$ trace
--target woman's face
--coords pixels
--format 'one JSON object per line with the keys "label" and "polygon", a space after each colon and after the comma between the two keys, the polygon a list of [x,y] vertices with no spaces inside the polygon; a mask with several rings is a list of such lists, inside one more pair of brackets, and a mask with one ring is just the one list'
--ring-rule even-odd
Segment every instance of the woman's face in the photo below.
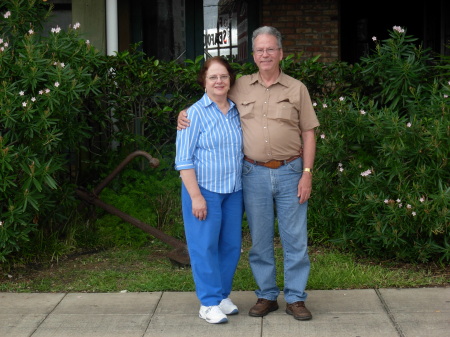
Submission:
{"label": "woman's face", "polygon": [[210,98],[214,100],[215,97],[221,97],[225,96],[226,97],[230,88],[230,76],[225,66],[217,62],[213,62],[209,67],[206,73],[205,84],[205,88],[207,93]]}

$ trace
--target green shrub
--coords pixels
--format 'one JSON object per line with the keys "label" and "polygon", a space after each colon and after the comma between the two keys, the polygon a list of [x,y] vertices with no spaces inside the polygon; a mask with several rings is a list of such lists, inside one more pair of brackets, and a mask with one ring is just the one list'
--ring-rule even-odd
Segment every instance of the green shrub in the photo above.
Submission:
{"label": "green shrub", "polygon": [[[386,78],[376,95],[366,97],[356,94],[348,96],[332,97],[318,101],[316,108],[321,125],[319,129],[314,181],[314,195],[310,203],[310,222],[316,239],[327,238],[347,249],[352,249],[363,255],[389,259],[393,258],[408,261],[450,260],[450,212],[450,169],[448,161],[450,150],[449,96],[450,84],[439,79],[430,80],[425,74],[434,72],[427,55],[415,60],[410,43],[414,40],[404,38],[401,32],[396,31],[391,34],[391,39],[377,45],[378,53],[363,61],[361,67],[367,79]],[[414,70],[399,74],[399,69],[412,62]],[[399,80],[387,81],[388,77]]]}
{"label": "green shrub", "polygon": [[66,224],[72,219],[75,200],[73,194],[75,178],[70,171],[73,157],[79,153],[84,139],[88,138],[90,130],[87,113],[84,108],[84,99],[90,94],[97,92],[96,68],[101,62],[96,51],[77,35],[78,24],[66,31],[54,27],[48,37],[43,37],[40,31],[42,20],[46,19],[50,12],[49,6],[36,1],[3,1],[3,8],[8,9],[2,15],[0,22],[0,127],[0,262],[24,246],[34,231],[43,229],[45,238],[55,229],[67,228]]}

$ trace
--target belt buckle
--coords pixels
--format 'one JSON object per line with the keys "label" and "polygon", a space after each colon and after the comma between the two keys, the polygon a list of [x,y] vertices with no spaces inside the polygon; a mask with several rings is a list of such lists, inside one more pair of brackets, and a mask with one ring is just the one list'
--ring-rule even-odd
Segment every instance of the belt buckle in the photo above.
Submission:
{"label": "belt buckle", "polygon": [[272,169],[277,169],[282,166],[282,162],[280,161],[273,160],[268,162],[263,166],[265,166]]}

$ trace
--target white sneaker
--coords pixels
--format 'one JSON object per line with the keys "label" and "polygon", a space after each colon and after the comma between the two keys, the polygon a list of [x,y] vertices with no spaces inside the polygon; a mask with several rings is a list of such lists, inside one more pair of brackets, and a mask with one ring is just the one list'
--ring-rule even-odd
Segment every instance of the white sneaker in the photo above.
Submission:
{"label": "white sneaker", "polygon": [[218,323],[224,323],[228,322],[227,316],[223,313],[219,307],[220,306],[204,306],[202,305],[199,312],[199,317],[206,320],[209,323],[217,324]]}
{"label": "white sneaker", "polygon": [[239,312],[238,307],[232,302],[230,298],[225,298],[227,299],[223,299],[219,305],[219,307],[223,313],[227,315],[231,315],[238,314]]}

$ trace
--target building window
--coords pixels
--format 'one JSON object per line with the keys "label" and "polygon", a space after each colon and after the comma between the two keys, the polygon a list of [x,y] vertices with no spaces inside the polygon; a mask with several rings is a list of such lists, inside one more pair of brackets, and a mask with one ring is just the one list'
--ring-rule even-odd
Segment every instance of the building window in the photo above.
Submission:
{"label": "building window", "polygon": [[248,8],[248,2],[237,0],[203,0],[203,18],[204,24],[203,28],[204,40],[204,55],[206,59],[215,56],[223,56],[228,58],[233,61],[245,61],[248,57],[248,20],[247,16]]}

